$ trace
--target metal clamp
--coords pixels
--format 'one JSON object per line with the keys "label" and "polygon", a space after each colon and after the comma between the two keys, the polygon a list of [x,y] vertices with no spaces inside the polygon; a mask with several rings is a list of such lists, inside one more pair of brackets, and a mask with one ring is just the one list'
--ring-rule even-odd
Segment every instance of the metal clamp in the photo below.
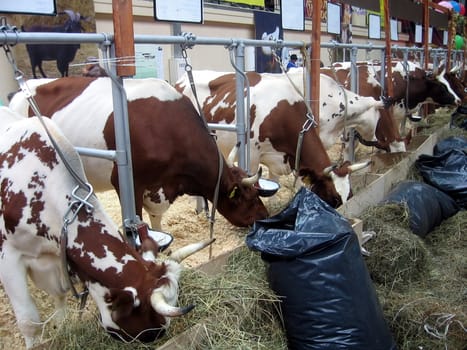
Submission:
{"label": "metal clamp", "polygon": [[[77,194],[78,190],[83,187],[78,185],[72,191],[71,195],[75,200],[71,202],[66,213],[65,214],[63,219],[65,227],[74,221],[80,210],[84,207],[87,213],[90,214],[94,211],[94,207],[89,201],[94,192],[91,184],[87,183],[86,184],[88,192],[83,198]],[[69,217],[70,213],[74,214]]]}
{"label": "metal clamp", "polygon": [[196,37],[197,36],[192,33],[183,32],[181,35],[185,38],[185,42],[181,44],[182,49],[191,48],[195,45]]}
{"label": "metal clamp", "polygon": [[187,48],[183,45],[181,45],[181,50],[182,58],[184,59],[185,63],[185,71],[187,72],[191,72],[192,70],[192,66],[189,64],[188,59],[188,55],[186,49]]}
{"label": "metal clamp", "polygon": [[314,114],[308,113],[306,115],[307,118],[304,124],[303,124],[301,133],[307,132],[311,127],[317,127],[318,125],[313,115]]}

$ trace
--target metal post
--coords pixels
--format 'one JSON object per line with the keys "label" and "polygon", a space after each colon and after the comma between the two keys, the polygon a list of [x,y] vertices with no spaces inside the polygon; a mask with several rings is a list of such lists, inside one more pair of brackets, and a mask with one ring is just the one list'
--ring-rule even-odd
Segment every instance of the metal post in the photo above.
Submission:
{"label": "metal post", "polygon": [[354,46],[351,50],[351,91],[352,91],[358,94],[359,91],[357,81],[358,72],[357,65],[357,55],[358,49]]}
{"label": "metal post", "polygon": [[438,67],[439,63],[438,62],[438,57],[437,55],[433,55],[433,70],[437,69],[435,68]]}
{"label": "metal post", "polygon": [[[358,93],[358,89],[359,91],[357,80],[358,76],[357,57],[358,50],[355,46],[350,50],[351,68],[351,91]],[[355,132],[354,128],[350,128],[348,136],[349,152],[348,157],[349,155],[349,160],[353,163],[355,160]]]}
{"label": "metal post", "polygon": [[314,77],[320,77],[320,69],[321,37],[321,10],[323,5],[321,0],[313,0],[312,28],[311,39],[312,48],[311,57],[311,66],[309,74],[310,76],[310,81],[311,107],[314,119],[318,125],[317,129],[319,133],[319,120],[320,116],[319,111],[320,83],[320,79],[312,78]]}
{"label": "metal post", "polygon": [[403,63],[406,70],[408,72],[409,69],[408,64],[408,49],[404,49],[403,52]]}
{"label": "metal post", "polygon": [[123,78],[134,76],[136,72],[135,61],[133,19],[132,4],[132,0],[112,0],[114,31],[114,44],[115,54],[117,58],[124,58],[124,62],[119,62],[116,68],[117,76],[111,76],[112,80],[112,92],[114,108],[114,120],[116,151],[120,199],[122,210],[123,222],[128,240],[131,245],[135,246],[135,233],[131,226],[138,223],[140,218],[136,217],[134,186],[133,180],[132,165],[131,148],[128,116],[127,99],[123,83]]}
{"label": "metal post", "polygon": [[[246,125],[250,123],[246,123],[245,110],[245,99],[244,95],[245,87],[245,81],[244,76],[240,72],[236,72],[236,95],[237,131],[237,141],[239,142],[238,159],[238,165],[243,169],[249,172],[249,165],[246,160]],[[240,42],[235,49],[235,57],[236,67],[244,73],[245,67],[245,48],[244,44]]]}
{"label": "metal post", "polygon": [[[386,66],[385,64],[381,64],[380,78],[381,90],[382,94],[384,94],[385,88],[385,80],[386,82],[385,76],[386,70]],[[381,52],[381,62],[385,62],[386,53],[385,49],[382,49]]]}
{"label": "metal post", "polygon": [[383,0],[384,10],[384,17],[385,39],[386,48],[385,51],[385,58],[384,62],[386,66],[387,74],[387,96],[393,96],[392,74],[391,57],[391,32],[390,13],[389,0]]}
{"label": "metal post", "polygon": [[[171,34],[175,36],[181,35],[181,23],[173,23],[171,29]],[[182,49],[180,45],[173,44],[173,54],[174,58],[182,58]]]}
{"label": "metal post", "polygon": [[120,76],[112,79],[112,93],[114,104],[114,119],[116,150],[116,161],[118,169],[118,173],[120,196],[120,200],[122,207],[123,225],[127,227],[138,222],[135,206],[135,198],[133,181],[132,164],[131,150],[126,93],[123,86],[123,80]]}

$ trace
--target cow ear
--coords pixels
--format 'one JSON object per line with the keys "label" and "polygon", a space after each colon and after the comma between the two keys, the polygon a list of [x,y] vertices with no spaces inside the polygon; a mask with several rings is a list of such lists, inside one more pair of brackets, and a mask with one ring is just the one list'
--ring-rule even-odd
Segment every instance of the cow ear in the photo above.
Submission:
{"label": "cow ear", "polygon": [[111,304],[110,308],[111,310],[111,316],[113,321],[117,322],[119,319],[127,317],[130,315],[135,305],[135,300],[134,296],[132,292],[127,290],[111,289],[109,294],[105,295],[105,301]]}

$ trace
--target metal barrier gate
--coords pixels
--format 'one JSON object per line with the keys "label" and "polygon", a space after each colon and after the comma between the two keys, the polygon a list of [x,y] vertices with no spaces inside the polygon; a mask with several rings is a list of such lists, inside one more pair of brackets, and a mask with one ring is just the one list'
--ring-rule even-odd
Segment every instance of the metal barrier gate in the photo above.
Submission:
{"label": "metal barrier gate", "polygon": [[[275,41],[248,39],[197,37],[191,34],[175,36],[135,35],[134,44],[178,44],[188,47],[195,45],[221,45],[234,52],[235,61],[234,65],[236,77],[237,117],[236,126],[228,125],[208,124],[209,128],[236,132],[239,145],[239,166],[248,171],[249,167],[249,152],[247,132],[249,128],[249,118],[245,118],[245,101],[243,97],[243,93],[245,86],[245,47],[250,46],[256,47],[267,46],[278,48],[288,47],[293,48],[302,48],[306,45],[301,41],[287,41],[279,40]],[[115,161],[118,167],[123,224],[125,228],[138,223],[140,218],[136,215],[134,202],[133,179],[131,163],[131,146],[129,136],[128,115],[126,105],[126,96],[123,87],[122,79],[115,75],[115,67],[107,67],[112,83],[115,125],[116,150],[112,151],[77,148],[78,152],[83,155],[103,158],[111,161]],[[114,38],[112,34],[98,33],[42,33],[20,32],[1,27],[0,45],[64,43],[68,44],[89,43],[98,45],[102,53],[104,61],[115,58]],[[385,50],[385,45],[361,44],[344,44],[335,42],[321,43],[322,48],[336,48],[349,49],[352,65],[351,72],[351,90],[358,93],[356,59],[358,50],[381,50],[381,61],[384,62]],[[423,49],[393,46],[393,50],[404,50],[404,60],[407,61],[409,51],[420,52],[423,56]],[[429,49],[433,56],[434,64],[442,55],[446,57],[447,49]],[[453,59],[457,62],[466,60],[462,50],[453,51]],[[382,77],[384,77],[384,65],[382,65]],[[309,97],[309,91],[305,91],[304,95]],[[384,91],[384,78],[381,82]]]}

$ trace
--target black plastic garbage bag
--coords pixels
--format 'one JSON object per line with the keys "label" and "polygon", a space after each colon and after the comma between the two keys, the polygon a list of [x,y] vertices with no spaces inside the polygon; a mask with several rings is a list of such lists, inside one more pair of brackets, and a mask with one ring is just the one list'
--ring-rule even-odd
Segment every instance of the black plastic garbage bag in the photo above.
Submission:
{"label": "black plastic garbage bag", "polygon": [[453,127],[461,128],[467,131],[467,106],[463,105],[457,108],[455,112],[451,114],[450,128],[455,128]]}
{"label": "black plastic garbage bag", "polygon": [[440,141],[434,146],[433,151],[433,155],[437,156],[445,152],[449,151],[453,149],[467,150],[467,138],[462,136],[451,136],[453,137],[448,137]]}
{"label": "black plastic garbage bag", "polygon": [[444,220],[454,215],[459,211],[459,207],[451,197],[434,187],[422,182],[408,180],[400,183],[390,192],[383,199],[382,203],[392,203],[405,204],[409,212],[409,226],[412,232],[423,238]]}
{"label": "black plastic garbage bag", "polygon": [[277,215],[268,219],[257,221],[246,238],[246,243],[249,248],[260,252],[263,259],[267,262],[268,280],[273,291],[283,298],[281,305],[289,349],[340,350],[380,350],[397,349],[391,333],[386,323],[373,285],[361,253],[357,237],[348,221],[309,190],[302,188],[287,208]]}
{"label": "black plastic garbage bag", "polygon": [[435,187],[452,197],[460,207],[467,208],[467,139],[460,137],[453,137],[444,140],[435,145],[433,156],[427,155],[420,155],[416,161],[415,165],[425,182]]}

